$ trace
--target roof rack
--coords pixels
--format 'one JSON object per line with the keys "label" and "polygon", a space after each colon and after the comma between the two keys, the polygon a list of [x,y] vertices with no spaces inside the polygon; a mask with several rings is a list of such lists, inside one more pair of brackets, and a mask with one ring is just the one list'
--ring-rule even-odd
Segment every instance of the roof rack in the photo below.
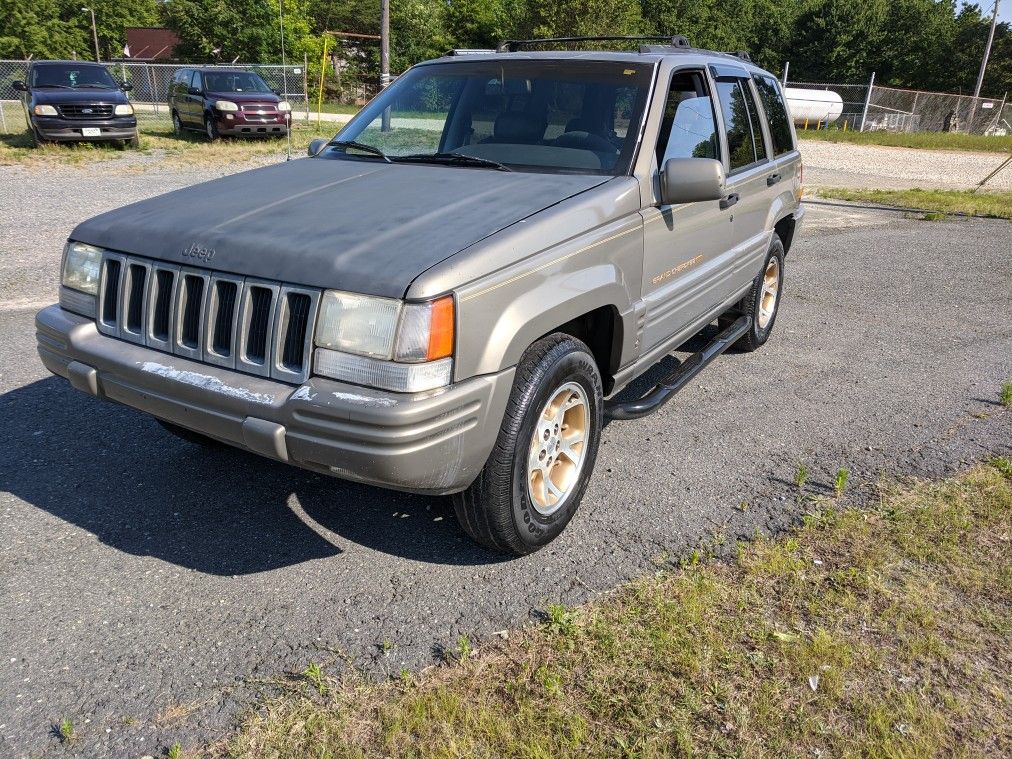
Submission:
{"label": "roof rack", "polygon": [[671,47],[687,49],[691,47],[686,37],[679,35],[667,36],[588,36],[566,37],[555,37],[520,40],[506,40],[499,45],[498,52],[517,52],[523,47],[549,43],[571,44],[587,42],[645,41],[667,42]]}
{"label": "roof rack", "polygon": [[498,52],[494,49],[452,49],[443,54],[446,56],[461,56],[466,55],[489,54]]}
{"label": "roof rack", "polygon": [[733,55],[743,60],[751,63],[752,61],[750,54],[746,51],[739,50],[729,54]]}

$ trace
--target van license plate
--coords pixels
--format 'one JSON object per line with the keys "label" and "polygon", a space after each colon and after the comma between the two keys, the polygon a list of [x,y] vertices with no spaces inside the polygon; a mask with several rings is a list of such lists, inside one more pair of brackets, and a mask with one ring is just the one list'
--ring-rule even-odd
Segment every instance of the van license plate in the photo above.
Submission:
{"label": "van license plate", "polygon": [[82,128],[82,136],[87,137],[91,137],[100,136],[101,132],[101,128]]}

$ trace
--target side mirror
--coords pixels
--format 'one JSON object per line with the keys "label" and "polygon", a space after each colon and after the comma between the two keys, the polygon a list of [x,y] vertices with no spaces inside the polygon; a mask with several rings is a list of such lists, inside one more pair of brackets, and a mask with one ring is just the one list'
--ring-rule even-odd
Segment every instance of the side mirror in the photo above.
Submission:
{"label": "side mirror", "polygon": [[28,88],[24,81],[18,80],[12,81],[12,86],[15,91],[22,92],[28,92]]}
{"label": "side mirror", "polygon": [[202,91],[198,88],[193,87],[189,87],[187,91],[188,91],[188,94],[193,95],[201,95]]}
{"label": "side mirror", "polygon": [[120,86],[122,91],[129,91],[133,89],[133,85],[127,82],[122,82]]}
{"label": "side mirror", "polygon": [[722,199],[725,194],[725,176],[722,163],[716,160],[705,158],[671,158],[666,161],[661,171],[660,182],[661,199],[663,204],[669,205]]}
{"label": "side mirror", "polygon": [[328,140],[321,138],[313,139],[308,147],[307,152],[310,157],[316,156],[318,154],[326,147]]}

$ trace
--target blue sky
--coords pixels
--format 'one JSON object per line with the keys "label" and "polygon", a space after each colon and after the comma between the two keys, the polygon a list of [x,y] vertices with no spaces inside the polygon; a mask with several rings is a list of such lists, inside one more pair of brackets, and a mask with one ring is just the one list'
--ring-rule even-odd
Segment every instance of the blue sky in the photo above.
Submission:
{"label": "blue sky", "polygon": [[[1000,0],[999,5],[999,12],[998,17],[1000,21],[1012,22],[1012,0]],[[964,1],[963,4],[975,4],[984,9],[986,15],[989,15],[993,4],[993,0],[976,0],[976,2],[970,3]]]}

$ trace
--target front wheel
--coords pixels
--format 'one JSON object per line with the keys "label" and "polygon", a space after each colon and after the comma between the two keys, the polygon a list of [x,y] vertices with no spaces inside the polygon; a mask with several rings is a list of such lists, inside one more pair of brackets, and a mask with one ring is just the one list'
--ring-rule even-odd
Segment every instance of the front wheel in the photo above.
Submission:
{"label": "front wheel", "polygon": [[132,149],[138,149],[140,146],[139,133],[135,132],[133,136],[124,141],[125,146]]}
{"label": "front wheel", "polygon": [[209,114],[205,116],[205,131],[208,138],[211,142],[218,140],[220,136],[216,122],[216,121],[212,115]]}
{"label": "front wheel", "polygon": [[534,552],[558,536],[576,513],[595,464],[603,418],[602,381],[595,361],[585,343],[565,334],[553,334],[532,345],[521,359],[496,445],[479,475],[467,490],[454,496],[455,512],[462,527],[478,543],[501,552],[522,555]]}
{"label": "front wheel", "polygon": [[183,136],[183,126],[178,113],[174,110],[172,113],[172,124],[173,132],[174,136],[179,137]]}

